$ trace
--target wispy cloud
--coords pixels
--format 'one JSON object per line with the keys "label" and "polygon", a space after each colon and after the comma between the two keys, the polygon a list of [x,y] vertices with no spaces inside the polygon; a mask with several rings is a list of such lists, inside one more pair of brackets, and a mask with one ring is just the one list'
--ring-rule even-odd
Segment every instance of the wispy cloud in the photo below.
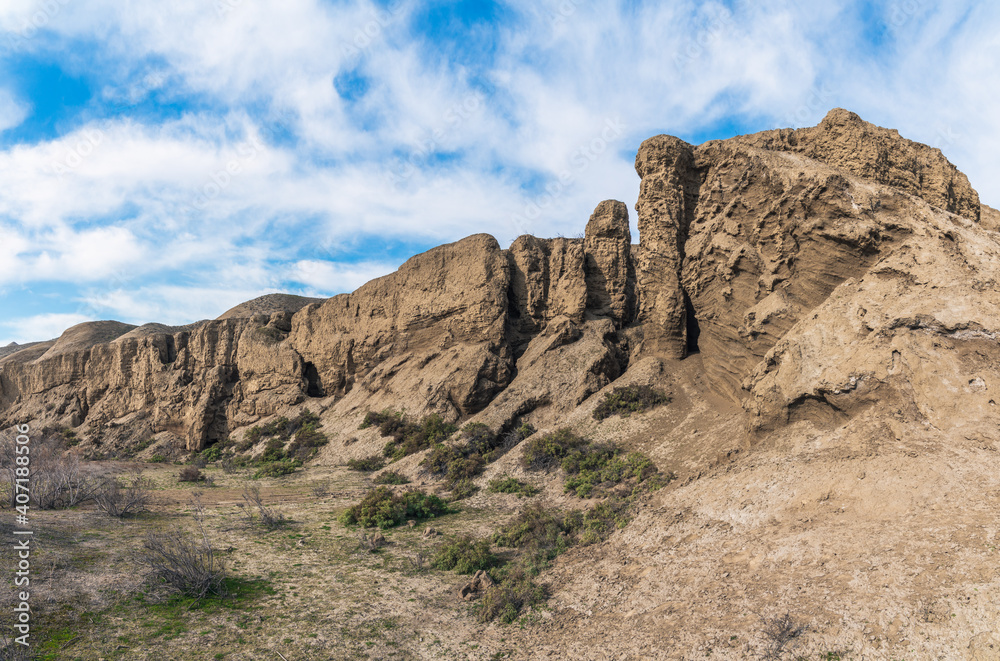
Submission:
{"label": "wispy cloud", "polygon": [[[402,262],[399,246],[424,247],[487,231],[506,243],[521,233],[576,235],[599,200],[613,197],[633,205],[639,188],[632,162],[640,140],[663,131],[696,141],[777,126],[814,124],[833,106],[850,107],[864,117],[944,150],[970,177],[986,202],[1000,203],[1000,118],[997,108],[1000,8],[967,0],[938,3],[908,0],[883,5],[851,0],[804,6],[785,2],[671,2],[553,0],[439,4],[356,0],[204,1],[12,0],[0,6],[0,25],[9,36],[0,45],[0,71],[7,73],[0,95],[0,288],[42,282],[63,282],[77,293],[53,304],[51,315],[111,316],[135,323],[155,320],[176,323],[214,316],[243,298],[279,290],[325,295],[350,290]],[[61,73],[87,86],[70,101],[60,97]],[[27,63],[45,63],[48,78],[29,85]]]}

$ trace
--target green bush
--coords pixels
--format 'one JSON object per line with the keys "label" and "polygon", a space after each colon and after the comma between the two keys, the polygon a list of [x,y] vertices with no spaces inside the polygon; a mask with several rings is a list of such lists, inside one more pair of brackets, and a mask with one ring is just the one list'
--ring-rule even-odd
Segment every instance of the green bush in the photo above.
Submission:
{"label": "green bush", "polygon": [[488,486],[488,491],[495,493],[502,493],[515,494],[519,497],[530,497],[537,494],[540,491],[536,488],[508,475],[505,475],[489,481]]}
{"label": "green bush", "polygon": [[469,536],[462,536],[446,544],[439,549],[432,561],[432,567],[443,570],[453,570],[461,574],[472,574],[477,571],[489,569],[499,564],[499,558],[492,552],[489,539],[483,538],[476,540]]}
{"label": "green bush", "polygon": [[155,454],[150,457],[149,461],[152,463],[161,463],[165,462],[166,458],[163,454]]}
{"label": "green bush", "polygon": [[302,464],[294,459],[282,459],[280,460],[259,464],[257,469],[253,475],[254,480],[264,477],[278,477],[293,473]]}
{"label": "green bush", "polygon": [[613,498],[596,505],[578,517],[574,517],[574,525],[578,532],[579,544],[587,545],[606,540],[615,530],[626,527],[630,519],[628,502],[621,499]]}
{"label": "green bush", "polygon": [[550,468],[555,466],[572,451],[588,444],[588,442],[571,431],[565,428],[529,441],[524,450],[521,461],[524,467],[530,469]]}
{"label": "green bush", "polygon": [[593,443],[582,438],[567,429],[561,429],[551,434],[529,441],[522,456],[522,464],[528,469],[550,468],[558,463],[567,476],[564,485],[566,492],[571,492],[582,498],[592,496],[597,488],[608,486],[613,486],[630,479],[640,483],[657,474],[657,468],[649,458],[638,452],[626,453],[623,449],[608,443]]}
{"label": "green bush", "polygon": [[214,462],[220,460],[222,453],[222,448],[217,444],[216,444],[204,449],[200,454],[200,457],[207,462]]}
{"label": "green bush", "polygon": [[451,500],[455,501],[464,499],[470,497],[479,491],[479,487],[474,484],[471,479],[462,479],[455,482],[451,485]]}
{"label": "green bush", "polygon": [[671,398],[647,385],[630,385],[632,386],[617,387],[605,395],[604,400],[594,409],[593,416],[595,420],[602,420],[617,414],[627,417],[631,414],[645,411],[654,407],[669,403]]}
{"label": "green bush", "polygon": [[347,462],[347,467],[351,470],[367,472],[377,471],[385,466],[385,460],[382,456],[375,455],[359,459],[352,459]]}
{"label": "green bush", "polygon": [[574,544],[573,536],[579,524],[575,513],[565,514],[557,510],[548,510],[538,503],[527,507],[494,534],[493,541],[497,546],[525,549],[541,555],[546,560],[551,560]]}
{"label": "green bush", "polygon": [[401,485],[410,483],[410,480],[404,475],[396,471],[390,471],[392,470],[382,473],[373,480],[373,483],[383,485]]}
{"label": "green bush", "polygon": [[303,461],[314,455],[319,447],[328,443],[327,435],[317,430],[322,426],[318,416],[305,408],[298,416],[290,420],[285,417],[280,417],[269,423],[251,428],[245,432],[242,443],[237,446],[237,450],[242,451],[248,450],[261,440],[267,438],[271,439],[266,447],[264,461],[275,461],[288,457]]}
{"label": "green bush", "polygon": [[545,600],[545,590],[533,582],[530,572],[521,565],[513,565],[499,576],[497,584],[487,590],[477,605],[477,619],[483,623],[498,619],[503,623],[512,624],[525,608],[535,606]]}
{"label": "green bush", "polygon": [[387,528],[399,525],[408,519],[423,519],[436,517],[451,512],[446,503],[436,496],[413,490],[398,495],[386,486],[380,486],[366,494],[361,502],[345,510],[338,518],[343,525],[360,525],[364,527],[376,526],[380,528]]}
{"label": "green bush", "polygon": [[402,414],[387,410],[380,413],[368,412],[359,428],[363,429],[373,426],[378,426],[381,435],[391,437],[384,447],[383,454],[394,461],[432,446],[451,436],[458,429],[453,424],[447,423],[437,414],[431,414],[418,423],[409,422]]}

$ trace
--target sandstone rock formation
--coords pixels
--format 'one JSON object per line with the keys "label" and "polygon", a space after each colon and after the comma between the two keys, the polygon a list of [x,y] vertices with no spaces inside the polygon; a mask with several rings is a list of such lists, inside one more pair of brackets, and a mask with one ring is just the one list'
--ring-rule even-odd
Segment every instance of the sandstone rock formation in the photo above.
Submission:
{"label": "sandstone rock formation", "polygon": [[[416,415],[434,411],[452,421],[477,416],[501,428],[528,414],[555,422],[648,356],[678,361],[698,352],[711,391],[747,407],[747,429],[756,434],[807,416],[840,421],[885,396],[928,415],[935,379],[963,380],[962,354],[996,359],[995,266],[1000,213],[981,204],[966,178],[935,149],[905,140],[842,110],[834,110],[815,128],[772,131],[694,146],[667,135],[646,140],[637,152],[639,245],[632,245],[626,206],[613,200],[598,204],[581,239],[518,238],[506,251],[491,237],[480,234],[415,256],[394,273],[326,301],[272,294],[231,309],[218,319],[178,328],[97,322],[72,328],[56,341],[5,349],[0,362],[0,423],[30,418],[54,427],[74,427],[91,446],[146,443],[150,437],[174,439],[188,450],[198,450],[270,415],[305,403],[330,415],[352,417],[370,409],[397,408]],[[993,411],[979,383],[991,383],[993,367],[952,389],[954,399],[973,397],[980,433]],[[947,350],[929,353],[926,343],[949,342]]]}

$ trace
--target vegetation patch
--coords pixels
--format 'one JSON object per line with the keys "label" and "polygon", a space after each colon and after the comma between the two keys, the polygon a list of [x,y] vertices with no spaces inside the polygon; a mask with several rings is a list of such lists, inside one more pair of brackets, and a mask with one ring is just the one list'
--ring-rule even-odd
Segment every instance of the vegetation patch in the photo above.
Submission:
{"label": "vegetation patch", "polygon": [[246,451],[263,439],[271,439],[265,448],[265,452],[259,461],[274,461],[288,458],[303,462],[314,456],[320,448],[328,443],[328,437],[318,429],[322,426],[318,416],[305,408],[299,415],[292,419],[281,417],[267,424],[253,427],[245,432],[242,443],[236,446],[236,451]]}
{"label": "vegetation patch", "polygon": [[508,449],[523,440],[523,433],[534,433],[534,429],[527,425],[502,437],[482,423],[470,423],[463,428],[458,441],[452,444],[437,444],[421,464],[434,474],[443,477],[446,485],[452,490],[455,500],[467,497],[479,489],[472,484],[472,479],[483,472],[487,464],[497,459]]}
{"label": "vegetation patch", "polygon": [[598,494],[625,481],[632,480],[638,485],[658,473],[657,468],[649,458],[638,452],[627,453],[620,447],[607,443],[594,443],[583,438],[566,429],[562,429],[530,441],[522,457],[522,465],[528,469],[533,469],[561,467],[567,476],[564,485],[566,493],[573,493],[582,498]]}
{"label": "vegetation patch", "polygon": [[665,394],[647,385],[632,385],[630,386],[617,387],[607,394],[593,412],[593,418],[597,420],[603,420],[614,415],[620,415],[626,418],[633,413],[640,413],[655,407],[669,403],[671,399]]}
{"label": "vegetation patch", "polygon": [[401,485],[410,483],[410,480],[404,475],[396,471],[388,470],[373,479],[373,483],[381,485]]}
{"label": "vegetation patch", "polygon": [[478,571],[492,568],[500,564],[500,560],[497,555],[492,552],[490,540],[486,538],[475,539],[467,534],[443,545],[437,552],[432,561],[432,566],[438,569],[447,570],[453,570],[460,574],[473,574]]}
{"label": "vegetation patch", "polygon": [[399,525],[410,519],[425,519],[432,518],[453,512],[443,500],[434,495],[429,495],[418,490],[396,493],[385,486],[380,486],[366,494],[361,502],[347,509],[340,515],[339,520],[343,525],[359,525],[363,527],[377,527],[385,529]]}
{"label": "vegetation patch", "polygon": [[446,422],[437,414],[428,415],[419,422],[410,422],[403,414],[386,410],[380,413],[369,412],[360,426],[360,429],[377,426],[381,435],[390,437],[383,450],[383,455],[394,461],[428,448],[452,435],[457,430],[456,426]]}
{"label": "vegetation patch", "polygon": [[539,489],[508,475],[504,475],[488,482],[488,491],[492,493],[500,493],[515,494],[519,497],[530,497],[539,493]]}
{"label": "vegetation patch", "polygon": [[351,470],[366,472],[370,472],[378,470],[385,466],[385,458],[377,455],[373,455],[359,459],[352,459],[347,462],[347,467]]}
{"label": "vegetation patch", "polygon": [[483,623],[497,619],[504,623],[513,623],[524,609],[541,604],[546,598],[545,589],[534,582],[530,571],[520,564],[514,564],[499,570],[494,578],[496,585],[488,588],[477,606],[477,619]]}

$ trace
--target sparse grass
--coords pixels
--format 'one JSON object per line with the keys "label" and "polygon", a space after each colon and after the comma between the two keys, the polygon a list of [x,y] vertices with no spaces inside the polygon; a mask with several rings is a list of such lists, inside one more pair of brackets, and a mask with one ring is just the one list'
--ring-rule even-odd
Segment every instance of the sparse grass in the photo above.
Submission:
{"label": "sparse grass", "polygon": [[626,418],[633,413],[639,413],[670,402],[670,398],[665,394],[646,385],[630,385],[632,386],[617,387],[605,395],[603,401],[594,409],[593,416],[595,420],[603,420],[613,415],[620,415]]}

